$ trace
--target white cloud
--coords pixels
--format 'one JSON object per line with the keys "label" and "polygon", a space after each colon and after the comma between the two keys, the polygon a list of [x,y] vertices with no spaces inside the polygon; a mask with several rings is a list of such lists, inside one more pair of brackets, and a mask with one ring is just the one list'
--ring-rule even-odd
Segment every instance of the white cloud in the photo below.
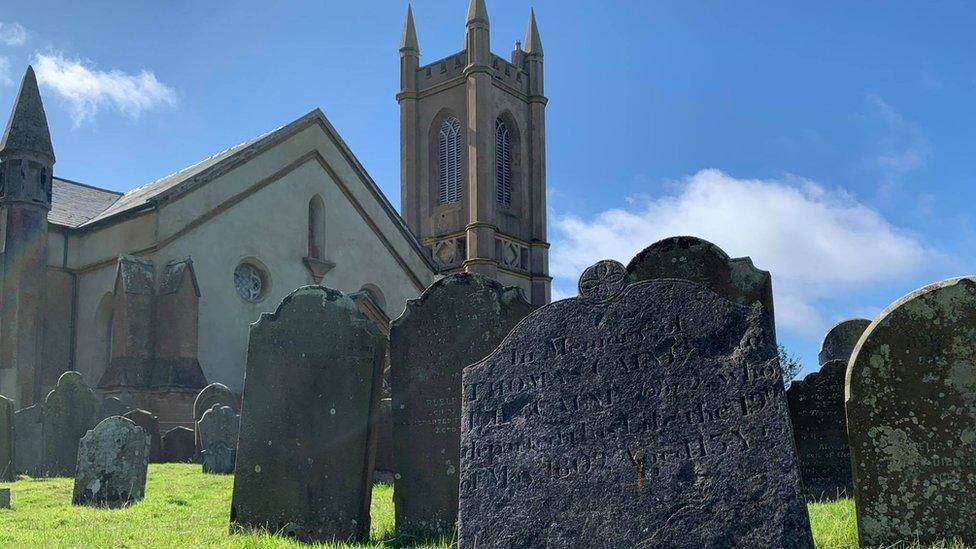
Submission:
{"label": "white cloud", "polygon": [[98,70],[89,62],[65,58],[61,53],[45,54],[37,53],[34,60],[34,68],[40,83],[54,90],[60,98],[66,102],[76,125],[94,116],[103,108],[111,108],[133,120],[140,118],[145,112],[164,106],[175,105],[177,98],[175,90],[159,81],[153,73],[144,69],[137,74],[128,74],[118,70],[104,71]]}
{"label": "white cloud", "polygon": [[625,208],[606,210],[588,221],[572,215],[554,215],[551,272],[562,289],[573,288],[581,270],[600,259],[611,258],[626,262],[637,252],[661,238],[677,235],[695,235],[717,244],[733,257],[750,256],[758,267],[772,272],[778,325],[809,336],[821,334],[827,325],[816,304],[820,298],[836,298],[873,282],[896,280],[920,269],[934,254],[915,237],[891,225],[884,217],[844,192],[826,189],[808,180],[792,177],[776,180],[737,179],[717,170],[703,170],[674,184],[668,194],[654,199],[637,199]]}
{"label": "white cloud", "polygon": [[0,42],[8,46],[15,46],[24,44],[27,41],[28,33],[24,27],[18,23],[8,23],[0,22]]}
{"label": "white cloud", "polygon": [[909,122],[891,105],[877,94],[867,94],[866,98],[874,113],[885,125],[884,135],[878,141],[874,162],[880,170],[884,180],[883,192],[887,193],[909,173],[923,166],[931,154],[931,146],[928,140],[915,125]]}
{"label": "white cloud", "polygon": [[11,73],[11,65],[10,60],[6,57],[0,55],[0,85],[5,86],[11,86],[15,83]]}

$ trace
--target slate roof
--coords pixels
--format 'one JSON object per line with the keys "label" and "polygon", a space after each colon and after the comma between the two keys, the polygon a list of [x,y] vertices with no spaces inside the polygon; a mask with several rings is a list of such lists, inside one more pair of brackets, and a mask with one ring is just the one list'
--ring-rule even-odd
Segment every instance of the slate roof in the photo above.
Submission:
{"label": "slate roof", "polygon": [[87,222],[95,217],[120,199],[122,193],[97,188],[61,178],[54,177],[52,187],[53,192],[52,201],[52,208],[48,215],[49,223],[75,228]]}

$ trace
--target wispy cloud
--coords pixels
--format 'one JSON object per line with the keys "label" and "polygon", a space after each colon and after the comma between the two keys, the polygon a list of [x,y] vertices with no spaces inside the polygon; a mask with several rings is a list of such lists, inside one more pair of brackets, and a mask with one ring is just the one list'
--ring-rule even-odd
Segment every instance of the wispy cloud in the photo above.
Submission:
{"label": "wispy cloud", "polygon": [[10,23],[0,22],[0,42],[8,46],[13,46],[22,45],[27,42],[28,32],[23,26],[16,22]]}
{"label": "wispy cloud", "polygon": [[11,64],[9,58],[0,55],[0,85],[5,86],[11,86],[15,84],[11,71]]}
{"label": "wispy cloud", "polygon": [[162,107],[175,105],[177,101],[176,91],[158,80],[154,73],[144,69],[137,74],[129,74],[119,70],[104,71],[96,69],[91,62],[66,58],[62,53],[37,53],[34,59],[34,66],[39,82],[53,90],[67,104],[75,125],[79,124],[93,117],[104,108],[113,109],[130,119],[137,120],[146,112]]}
{"label": "wispy cloud", "polygon": [[599,259],[612,258],[626,262],[638,251],[661,238],[677,235],[694,235],[716,243],[732,256],[750,256],[758,267],[772,272],[778,325],[808,336],[823,334],[828,321],[818,305],[820,300],[848,296],[867,285],[901,278],[918,271],[938,254],[926,247],[917,237],[899,230],[878,213],[843,191],[831,190],[808,180],[792,177],[765,180],[736,178],[717,170],[704,170],[675,183],[667,195],[651,199],[636,199],[625,207],[605,211],[590,219],[558,214],[554,215],[551,272],[556,279],[557,295],[570,289],[583,269]]}
{"label": "wispy cloud", "polygon": [[932,148],[928,140],[916,126],[908,121],[891,105],[878,95],[869,93],[865,97],[874,115],[879,117],[884,126],[883,133],[879,140],[873,161],[880,170],[883,180],[882,194],[887,194],[895,187],[900,184],[906,175],[924,165],[931,153]]}

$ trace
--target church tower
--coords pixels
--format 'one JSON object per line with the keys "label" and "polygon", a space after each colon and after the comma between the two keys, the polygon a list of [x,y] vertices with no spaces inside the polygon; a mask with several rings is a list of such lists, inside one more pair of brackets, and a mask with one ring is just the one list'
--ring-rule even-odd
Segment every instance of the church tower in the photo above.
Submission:
{"label": "church tower", "polygon": [[468,8],[463,51],[422,66],[412,11],[408,8],[400,47],[401,85],[397,98],[401,116],[401,212],[408,226],[430,252],[442,272],[468,271],[485,275],[504,284],[521,287],[532,304],[541,305],[550,301],[546,215],[545,146],[545,98],[543,84],[543,50],[534,15],[531,11],[524,46],[517,41],[509,61],[491,53],[488,14],[484,0],[471,0]]}
{"label": "church tower", "polygon": [[43,326],[43,308],[45,300],[48,226],[47,215],[51,208],[52,196],[52,172],[55,158],[45,113],[33,69],[28,67],[0,144],[0,259],[2,286],[0,293],[0,394],[13,398],[19,407],[30,405],[42,397],[37,379],[40,367]]}

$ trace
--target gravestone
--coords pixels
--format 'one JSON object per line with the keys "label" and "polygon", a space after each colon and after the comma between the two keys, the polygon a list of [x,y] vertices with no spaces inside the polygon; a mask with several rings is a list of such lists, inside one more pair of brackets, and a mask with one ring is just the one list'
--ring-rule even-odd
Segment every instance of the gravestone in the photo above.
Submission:
{"label": "gravestone", "polygon": [[43,421],[43,403],[39,403],[14,412],[14,468],[16,474],[26,474],[32,477],[40,477],[45,475],[46,463],[44,456]]}
{"label": "gravestone", "polygon": [[144,430],[129,419],[119,416],[111,416],[101,422],[81,439],[78,451],[78,460],[72,500],[73,505],[119,508],[140,501],[144,497],[150,447],[149,437]]}
{"label": "gravestone", "polygon": [[861,547],[889,546],[905,540],[927,546],[956,538],[965,546],[976,545],[976,458],[976,301],[976,278],[965,277],[941,281],[911,293],[889,306],[866,330],[854,352],[847,375],[846,412],[853,471],[858,527]]}
{"label": "gravestone", "polygon": [[526,317],[486,359],[463,370],[459,548],[520,547],[814,547],[798,472],[771,322],[760,303],[750,308],[732,303],[702,285],[684,280],[653,280],[627,285],[623,265],[603,260],[582,273],[579,297],[551,303]]}
{"label": "gravestone", "polygon": [[67,371],[61,375],[55,387],[46,397],[43,418],[44,453],[46,461],[46,473],[52,476],[74,476],[77,462],[79,440],[95,425],[95,417],[98,405],[98,398],[84,382],[81,374],[75,371]]}
{"label": "gravestone", "polygon": [[[231,407],[236,413],[240,414],[240,402],[237,396],[226,385],[219,383],[212,383],[203,388],[194,400],[193,411],[194,422],[198,422],[205,412],[210,409],[216,404]],[[196,450],[198,454],[203,450],[198,437],[196,439]]]}
{"label": "gravestone", "polygon": [[195,430],[180,426],[167,431],[162,437],[163,458],[163,462],[168,463],[175,463],[192,462],[195,454]]}
{"label": "gravestone", "polygon": [[142,428],[150,439],[150,446],[149,457],[150,463],[162,463],[162,440],[159,427],[158,417],[146,410],[142,409],[134,409],[121,416],[132,421],[138,426]]}
{"label": "gravestone", "polygon": [[13,481],[16,476],[14,468],[14,435],[13,431],[14,421],[14,401],[0,395],[0,482],[9,481]]}
{"label": "gravestone", "polygon": [[10,488],[2,488],[0,491],[0,509],[11,509],[11,503]]}
{"label": "gravestone", "polygon": [[310,286],[297,289],[282,301],[274,314],[264,314],[251,328],[248,346],[244,393],[231,513],[233,528],[263,528],[274,532],[286,530],[302,541],[340,541],[363,538],[368,534],[375,447],[375,417],[380,394],[382,369],[386,351],[386,340],[346,294],[324,287]]}
{"label": "gravestone", "polygon": [[847,441],[846,422],[844,407],[844,388],[847,360],[832,360],[823,365],[819,372],[811,373],[801,380],[792,381],[787,391],[787,400],[804,490],[808,499],[816,501],[849,497],[853,492],[849,446]]}
{"label": "gravestone", "polygon": [[392,400],[389,398],[381,398],[377,413],[377,431],[376,454],[374,470],[388,473],[387,478],[395,469],[395,465],[393,457],[393,437]]}
{"label": "gravestone", "polygon": [[771,278],[769,272],[756,268],[749,257],[731,258],[718,246],[702,239],[690,236],[676,236],[660,240],[638,253],[627,266],[627,282],[632,283],[647,280],[674,278],[688,280],[702,284],[733,303],[749,306],[758,301],[762,304],[771,322],[774,314]]}
{"label": "gravestone", "polygon": [[870,320],[860,318],[843,320],[831,328],[825,336],[818,356],[819,364],[823,365],[832,360],[842,360],[846,365],[850,358],[853,350],[864,331],[871,324]]}
{"label": "gravestone", "polygon": [[391,323],[390,343],[395,469],[394,496],[397,533],[430,537],[453,534],[457,518],[460,439],[460,412],[461,376],[463,368],[487,356],[520,320],[533,310],[518,288],[504,287],[496,281],[474,274],[461,273],[450,275],[435,282],[417,299],[408,301],[402,316]]}
{"label": "gravestone", "polygon": [[104,397],[100,404],[96,416],[96,420],[100,423],[104,418],[115,416],[123,416],[133,409],[126,405],[117,397]]}
{"label": "gravestone", "polygon": [[213,474],[233,474],[240,421],[239,417],[231,407],[218,404],[214,404],[212,408],[204,413],[197,425],[198,436],[202,446],[201,456],[203,465],[203,472]]}

